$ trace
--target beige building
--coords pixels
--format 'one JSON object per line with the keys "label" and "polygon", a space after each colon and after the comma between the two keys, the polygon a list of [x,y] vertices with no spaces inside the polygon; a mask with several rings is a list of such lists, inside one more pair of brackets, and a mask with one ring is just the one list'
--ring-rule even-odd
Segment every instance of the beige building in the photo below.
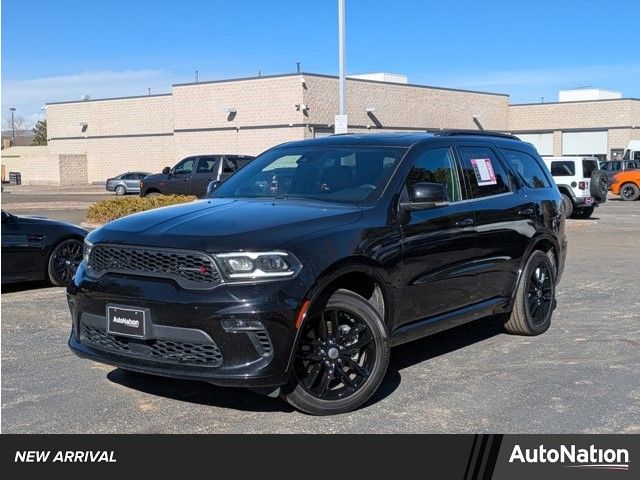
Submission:
{"label": "beige building", "polygon": [[[23,172],[23,183],[41,182],[44,175],[54,184],[103,182],[108,177],[130,170],[158,171],[186,156],[201,153],[257,154],[279,143],[329,134],[333,131],[334,116],[338,111],[338,78],[333,76],[305,73],[290,74],[174,85],[169,94],[53,103],[47,104],[48,144],[48,166],[38,177]],[[606,131],[606,150],[624,148],[630,139],[640,139],[640,101],[632,99],[592,102],[586,101],[555,104],[509,105],[509,95],[451,89],[408,84],[401,76],[380,74],[363,78],[348,78],[346,84],[350,132],[414,130],[422,131],[448,128],[514,131],[538,146],[544,154],[560,154],[586,138],[602,147],[602,138],[592,132]],[[565,134],[585,132],[592,136],[575,136]]]}

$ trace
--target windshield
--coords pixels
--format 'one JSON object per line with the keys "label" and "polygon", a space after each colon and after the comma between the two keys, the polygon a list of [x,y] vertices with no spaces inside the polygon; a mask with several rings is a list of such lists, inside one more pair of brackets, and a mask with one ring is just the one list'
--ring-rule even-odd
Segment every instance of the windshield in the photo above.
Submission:
{"label": "windshield", "polygon": [[331,147],[302,146],[277,148],[266,152],[223,183],[211,195],[216,198],[253,198],[262,197],[285,198],[304,198],[345,203],[369,203],[379,196],[407,149],[395,147],[349,146]]}

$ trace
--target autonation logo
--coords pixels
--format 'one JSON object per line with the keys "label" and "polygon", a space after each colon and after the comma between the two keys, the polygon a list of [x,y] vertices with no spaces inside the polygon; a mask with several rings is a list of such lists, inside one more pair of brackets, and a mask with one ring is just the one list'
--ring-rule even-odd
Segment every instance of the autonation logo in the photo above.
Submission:
{"label": "autonation logo", "polygon": [[629,453],[627,449],[606,449],[596,448],[595,445],[590,445],[589,448],[578,448],[574,445],[567,446],[562,444],[559,448],[547,448],[543,445],[540,445],[536,448],[525,448],[524,450],[516,443],[510,456],[509,463],[556,463],[567,464],[563,467],[574,468],[603,469],[610,470],[629,470],[630,466]]}

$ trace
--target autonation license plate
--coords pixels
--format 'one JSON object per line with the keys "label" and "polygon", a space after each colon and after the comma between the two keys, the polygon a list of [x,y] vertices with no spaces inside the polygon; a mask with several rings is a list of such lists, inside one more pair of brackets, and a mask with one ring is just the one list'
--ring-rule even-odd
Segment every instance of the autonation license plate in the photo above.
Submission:
{"label": "autonation license plate", "polygon": [[145,334],[145,311],[140,309],[117,306],[107,306],[107,332],[111,334],[140,338],[144,338]]}

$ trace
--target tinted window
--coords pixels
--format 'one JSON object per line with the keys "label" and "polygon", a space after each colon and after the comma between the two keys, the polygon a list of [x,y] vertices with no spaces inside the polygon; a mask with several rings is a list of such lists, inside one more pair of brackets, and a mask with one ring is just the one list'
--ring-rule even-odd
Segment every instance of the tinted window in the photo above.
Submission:
{"label": "tinted window", "polygon": [[583,176],[586,178],[591,178],[592,173],[594,170],[598,170],[598,164],[597,160],[582,160],[583,170]]}
{"label": "tinted window", "polygon": [[188,158],[178,163],[174,169],[174,174],[191,174],[193,170],[195,159],[193,158]]}
{"label": "tinted window", "polygon": [[236,162],[237,160],[234,158],[225,158],[223,164],[223,173],[229,174],[234,172],[238,169]]}
{"label": "tinted window", "polygon": [[600,164],[600,169],[606,171],[610,171],[611,169],[611,164],[608,162],[604,162]]}
{"label": "tinted window", "polygon": [[534,157],[524,152],[505,149],[501,150],[511,167],[519,176],[529,188],[546,188],[550,186],[546,176],[542,168]]}
{"label": "tinted window", "polygon": [[609,169],[613,171],[619,171],[621,168],[621,163],[616,161],[617,162],[611,162],[610,167]]}
{"label": "tinted window", "polygon": [[449,201],[457,201],[461,200],[460,184],[454,157],[450,148],[438,148],[423,152],[416,161],[407,178],[405,186],[409,187],[419,182],[439,183],[445,186],[448,196]]}
{"label": "tinted window", "polygon": [[200,157],[197,169],[197,173],[212,173],[214,169],[216,161],[214,157]]}
{"label": "tinted window", "polygon": [[121,179],[125,180],[129,180],[136,179],[134,175],[134,174],[129,173],[121,176]]}
{"label": "tinted window", "polygon": [[552,176],[575,176],[575,162],[571,161],[552,161],[550,169]]}
{"label": "tinted window", "polygon": [[254,158],[250,157],[238,157],[236,158],[237,168],[241,168],[243,167],[250,162]]}
{"label": "tinted window", "polygon": [[146,173],[139,173],[138,175],[138,179],[142,180],[143,179],[147,176],[149,175]]}
{"label": "tinted window", "polygon": [[509,178],[506,172],[491,149],[486,147],[459,147],[462,162],[463,176],[465,177],[470,189],[470,198],[478,198],[510,192],[511,190]]}
{"label": "tinted window", "polygon": [[214,193],[214,197],[235,198],[260,197],[297,198],[308,198],[338,202],[366,203],[375,200],[386,185],[395,167],[407,150],[403,148],[389,147],[339,146],[332,147],[300,146],[298,147],[283,147],[270,150],[254,160],[223,183]]}

